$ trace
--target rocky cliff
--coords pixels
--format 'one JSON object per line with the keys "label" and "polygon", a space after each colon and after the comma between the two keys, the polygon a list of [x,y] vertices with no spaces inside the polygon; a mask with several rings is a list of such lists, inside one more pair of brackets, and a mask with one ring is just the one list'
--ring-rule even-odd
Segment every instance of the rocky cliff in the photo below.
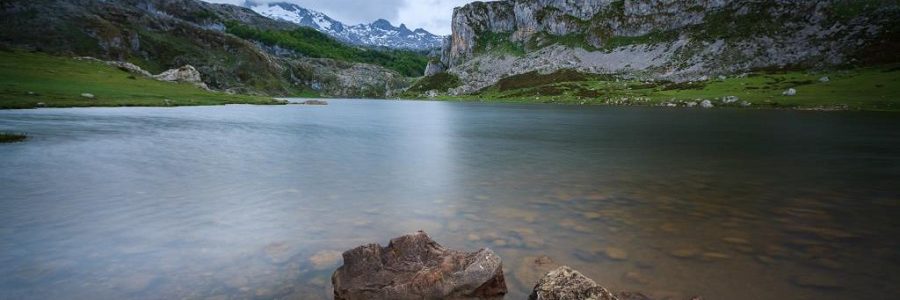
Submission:
{"label": "rocky cliff", "polygon": [[464,85],[449,92],[453,94],[472,93],[508,76],[535,71],[547,73],[562,69],[573,69],[584,72],[678,81],[686,81],[707,76],[738,73],[761,68],[824,68],[865,62],[872,53],[882,53],[881,58],[897,61],[896,55],[885,57],[884,51],[898,51],[896,40],[900,15],[899,2],[887,0],[846,1],[740,0],[506,0],[490,2],[474,2],[454,10],[451,39],[444,47],[441,62],[453,74],[461,78]]}

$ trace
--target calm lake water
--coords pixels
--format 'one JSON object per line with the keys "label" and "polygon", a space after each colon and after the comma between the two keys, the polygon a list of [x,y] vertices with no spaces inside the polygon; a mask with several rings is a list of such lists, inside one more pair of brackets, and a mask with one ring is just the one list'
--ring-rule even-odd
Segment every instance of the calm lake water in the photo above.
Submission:
{"label": "calm lake water", "polygon": [[489,246],[502,256],[511,299],[523,299],[539,275],[528,264],[541,254],[579,270],[613,291],[639,291],[656,298],[682,299],[699,294],[708,299],[888,299],[900,296],[900,116],[884,113],[664,109],[423,102],[331,100],[329,106],[237,106],[165,108],[91,108],[0,111],[0,131],[28,132],[28,142],[0,145],[0,299],[330,299],[330,276],[342,251],[366,243],[386,243],[390,238],[422,229],[446,247],[471,250]]}

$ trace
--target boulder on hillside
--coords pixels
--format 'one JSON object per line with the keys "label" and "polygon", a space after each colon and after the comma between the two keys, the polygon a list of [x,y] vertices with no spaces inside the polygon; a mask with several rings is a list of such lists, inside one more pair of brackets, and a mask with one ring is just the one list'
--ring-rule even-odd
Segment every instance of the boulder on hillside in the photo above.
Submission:
{"label": "boulder on hillside", "polygon": [[207,85],[203,82],[201,76],[200,72],[196,70],[197,69],[190,65],[186,65],[176,69],[171,69],[163,72],[157,75],[154,75],[153,78],[162,81],[178,82],[191,83],[201,88],[208,89]]}
{"label": "boulder on hillside", "polygon": [[491,250],[486,248],[473,252],[464,252],[445,248],[434,241],[423,231],[392,239],[387,248],[377,244],[364,245],[343,253],[343,265],[334,272],[332,279],[335,300],[356,299],[436,299],[499,298],[507,293],[500,257]]}
{"label": "boulder on hillside", "polygon": [[127,62],[117,61],[107,61],[106,64],[116,67],[123,71],[147,77],[152,77],[152,74],[144,70],[140,67],[131,63]]}
{"label": "boulder on hillside", "polygon": [[144,70],[140,67],[131,63],[122,61],[105,61],[93,57],[85,56],[83,57],[76,57],[75,60],[88,61],[98,62],[101,63],[118,68],[123,71],[147,77],[153,77],[153,75],[148,72]]}

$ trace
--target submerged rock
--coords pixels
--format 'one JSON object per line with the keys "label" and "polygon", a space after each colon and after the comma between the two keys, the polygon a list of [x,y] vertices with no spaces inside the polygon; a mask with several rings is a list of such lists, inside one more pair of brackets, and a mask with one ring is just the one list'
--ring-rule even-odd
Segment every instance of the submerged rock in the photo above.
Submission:
{"label": "submerged rock", "polygon": [[552,259],[544,254],[536,257],[532,256],[524,257],[522,261],[515,270],[514,275],[515,279],[524,287],[530,287],[543,276],[552,270],[553,270],[561,266]]}
{"label": "submerged rock", "polygon": [[335,265],[340,261],[342,253],[337,251],[331,250],[324,250],[316,253],[312,256],[309,259],[314,269],[319,270],[324,270]]}
{"label": "submerged rock", "polygon": [[80,96],[84,98],[90,99],[94,99],[95,97],[96,96],[90,93],[82,93]]}
{"label": "submerged rock", "polygon": [[566,266],[562,266],[548,273],[538,282],[528,300],[585,300],[589,299],[596,300],[618,300],[615,296],[592,280],[579,272]]}
{"label": "submerged rock", "polygon": [[620,248],[614,247],[608,247],[604,249],[604,254],[609,258],[613,260],[627,260],[628,256],[626,251]]}
{"label": "submerged rock", "polygon": [[277,265],[283,264],[287,262],[292,258],[293,254],[292,247],[285,242],[274,242],[267,245],[263,248],[264,257],[267,262]]}
{"label": "submerged rock", "polygon": [[402,299],[483,298],[501,297],[507,293],[500,257],[491,250],[486,248],[470,253],[448,249],[435,242],[422,231],[392,239],[387,248],[377,244],[364,245],[343,253],[344,264],[335,271],[332,277],[335,299]]}
{"label": "submerged rock", "polygon": [[790,88],[786,90],[782,93],[785,96],[795,96],[797,94],[797,90],[793,88]]}
{"label": "submerged rock", "polygon": [[805,275],[800,275],[794,276],[791,280],[794,284],[801,287],[819,289],[842,289],[845,287],[842,281],[836,278],[828,276],[821,274],[807,274]]}
{"label": "submerged rock", "polygon": [[328,105],[328,102],[323,100],[308,100],[303,102],[299,103],[301,104],[308,105]]}

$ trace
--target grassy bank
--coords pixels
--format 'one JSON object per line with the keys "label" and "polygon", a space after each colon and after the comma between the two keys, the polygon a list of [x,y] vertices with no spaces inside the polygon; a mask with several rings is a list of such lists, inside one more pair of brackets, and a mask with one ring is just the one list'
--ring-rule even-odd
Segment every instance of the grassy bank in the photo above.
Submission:
{"label": "grassy bank", "polygon": [[[716,106],[753,107],[776,108],[817,109],[877,110],[900,111],[900,66],[877,67],[825,72],[779,71],[761,71],[723,78],[712,78],[706,81],[684,82],[617,80],[609,76],[582,74],[565,71],[549,74],[528,73],[507,78],[473,95],[463,96],[438,96],[440,100],[527,103],[596,104],[631,105],[668,105],[685,106],[691,102],[698,103],[703,99],[709,100]],[[729,96],[737,97],[737,101],[725,104],[722,99]],[[796,89],[796,96],[783,95],[786,89]]]}
{"label": "grassy bank", "polygon": [[10,143],[23,141],[28,138],[27,137],[26,135],[22,134],[10,133],[0,132],[0,143]]}
{"label": "grassy bank", "polygon": [[[189,84],[162,82],[130,73],[98,62],[76,60],[72,58],[51,56],[46,54],[34,53],[0,51],[0,108],[69,107],[98,106],[174,106],[240,104],[278,104],[282,102],[269,97],[234,95],[204,90]],[[94,98],[83,97],[82,94],[93,94]]]}

